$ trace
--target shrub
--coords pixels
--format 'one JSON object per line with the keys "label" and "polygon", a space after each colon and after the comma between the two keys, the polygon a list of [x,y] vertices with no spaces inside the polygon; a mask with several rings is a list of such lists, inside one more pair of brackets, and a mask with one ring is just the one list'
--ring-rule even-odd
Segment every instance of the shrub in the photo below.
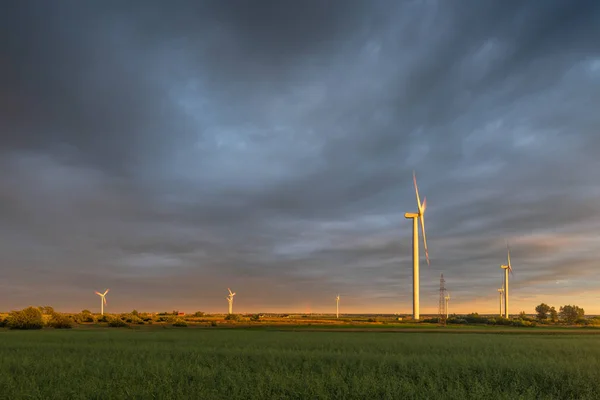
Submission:
{"label": "shrub", "polygon": [[495,321],[496,325],[501,325],[508,326],[512,325],[512,320],[502,317],[498,316],[500,317],[495,317]]}
{"label": "shrub", "polygon": [[70,329],[73,327],[73,323],[72,319],[65,315],[54,312],[51,316],[50,320],[48,322],[48,326],[49,326],[56,329]]}
{"label": "shrub", "polygon": [[481,316],[480,317],[478,313],[472,313],[464,317],[464,319],[468,322],[466,323],[471,323],[478,324],[476,323],[482,324],[486,324],[489,320],[485,317]]}
{"label": "shrub", "polygon": [[447,321],[448,324],[467,324],[467,320],[466,319],[453,317],[451,319],[450,317]]}
{"label": "shrub", "polygon": [[6,327],[8,323],[7,319],[0,317],[0,328],[2,328]]}
{"label": "shrub", "polygon": [[109,322],[109,317],[108,319],[107,315],[103,315],[98,318],[97,322]]}
{"label": "shrub", "polygon": [[225,318],[225,320],[230,321],[239,321],[241,319],[239,315],[237,314],[228,314]]}
{"label": "shrub", "polygon": [[215,327],[219,326],[218,325],[216,321],[211,321],[210,326]]}
{"label": "shrub", "polygon": [[29,330],[34,329],[42,329],[44,325],[42,314],[39,308],[33,307],[29,307],[19,311],[14,311],[9,314],[7,321],[7,326],[11,329]]}
{"label": "shrub", "polygon": [[521,319],[517,319],[512,321],[512,325],[518,327],[532,327],[536,326],[536,323],[531,321]]}
{"label": "shrub", "polygon": [[178,319],[174,321],[172,325],[175,327],[187,327],[188,325],[186,321],[182,319]]}
{"label": "shrub", "polygon": [[201,311],[198,311],[194,313],[193,316],[194,317],[202,317],[206,314],[205,313]]}
{"label": "shrub", "polygon": [[258,321],[260,320],[260,316],[259,314],[255,314],[251,316],[250,319],[252,321]]}
{"label": "shrub", "polygon": [[[595,317],[585,320],[585,325],[595,326],[599,326],[600,324],[600,317]],[[1,323],[0,325],[1,327]]]}
{"label": "shrub", "polygon": [[109,320],[108,325],[110,327],[127,327],[129,326],[126,322],[122,320],[117,318],[112,318],[114,319]]}

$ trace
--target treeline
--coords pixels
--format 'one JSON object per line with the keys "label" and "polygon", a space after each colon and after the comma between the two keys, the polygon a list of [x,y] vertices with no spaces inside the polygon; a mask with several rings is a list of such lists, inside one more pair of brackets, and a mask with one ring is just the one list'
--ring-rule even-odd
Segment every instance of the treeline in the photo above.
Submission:
{"label": "treeline", "polygon": [[[140,325],[158,323],[165,323],[170,324],[176,327],[187,327],[186,319],[178,315],[177,310],[172,313],[167,312],[154,315],[147,313],[140,313],[135,310],[129,313],[125,313],[113,315],[94,315],[88,310],[84,310],[79,313],[71,314],[67,314],[55,312],[53,308],[49,306],[42,306],[40,307],[28,307],[22,310],[13,311],[5,318],[0,317],[0,328],[5,328],[21,330],[30,330],[41,329],[45,327],[60,329],[71,329],[75,324],[96,323],[106,323],[108,327],[127,327],[131,325]],[[199,311],[189,316],[188,318],[194,318],[203,317],[206,313]]]}
{"label": "treeline", "polygon": [[[452,315],[445,321],[448,324],[474,324],[497,325],[529,327],[539,324],[554,324],[575,325],[600,326],[600,317],[586,318],[584,309],[575,305],[564,305],[557,310],[549,305],[543,303],[535,307],[536,312],[535,317],[528,316],[525,312],[521,312],[517,317],[511,318],[482,316],[477,313],[472,313],[464,316]],[[439,318],[432,318],[422,321],[433,323],[445,322],[439,320]]]}

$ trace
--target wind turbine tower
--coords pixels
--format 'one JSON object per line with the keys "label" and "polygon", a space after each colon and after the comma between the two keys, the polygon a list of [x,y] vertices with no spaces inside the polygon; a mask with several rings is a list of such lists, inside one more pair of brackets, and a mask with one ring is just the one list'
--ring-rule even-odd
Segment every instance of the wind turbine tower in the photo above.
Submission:
{"label": "wind turbine tower", "polygon": [[448,292],[445,298],[445,307],[446,321],[448,318],[448,314],[449,314],[448,310],[448,306],[450,298],[450,293]]}
{"label": "wind turbine tower", "polygon": [[422,232],[427,263],[429,266],[429,260],[424,223],[424,213],[426,209],[426,198],[424,198],[423,203],[421,203],[418,190],[415,174],[413,170],[413,180],[416,196],[418,209],[418,213],[405,213],[405,219],[413,219],[413,320],[420,320],[419,299],[419,241],[418,220],[420,223]]}
{"label": "wind turbine tower", "polygon": [[104,306],[107,302],[105,297],[106,295],[109,291],[109,289],[106,289],[104,293],[101,293],[96,291],[95,294],[99,295],[101,298],[101,315],[103,315],[103,308]]}
{"label": "wind turbine tower", "polygon": [[502,307],[503,302],[504,288],[504,284],[503,282],[502,288],[497,289],[499,293],[499,303],[500,315],[502,318],[503,314],[503,305]]}
{"label": "wind turbine tower", "polygon": [[336,318],[339,318],[339,306],[340,296],[341,295],[337,294],[336,299]]}
{"label": "wind turbine tower", "polygon": [[228,301],[229,308],[228,309],[228,313],[231,314],[233,313],[233,304],[234,296],[237,294],[232,292],[228,287],[229,294],[226,298]]}
{"label": "wind turbine tower", "polygon": [[510,251],[507,242],[507,265],[501,265],[501,267],[504,271],[504,308],[505,318],[509,318],[509,295],[508,297],[509,291],[509,271],[511,274],[513,273],[510,258]]}

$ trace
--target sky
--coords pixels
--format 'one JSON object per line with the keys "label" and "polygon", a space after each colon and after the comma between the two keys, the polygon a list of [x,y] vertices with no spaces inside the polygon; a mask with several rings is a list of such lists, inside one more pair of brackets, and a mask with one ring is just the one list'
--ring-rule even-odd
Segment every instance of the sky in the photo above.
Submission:
{"label": "sky", "polygon": [[341,313],[412,313],[412,223],[403,216],[417,208],[411,173],[416,172],[420,193],[428,199],[425,223],[430,259],[428,267],[421,247],[421,313],[437,313],[441,272],[451,295],[450,312],[497,313],[507,242],[511,245],[510,311],[533,313],[537,303],[580,305],[589,314],[600,313],[600,45],[600,1],[564,1],[326,1],[74,1],[13,0],[6,3],[0,16],[0,269],[0,311],[35,305],[51,305],[59,311],[99,310],[100,298],[93,293],[108,288],[106,312],[145,311],[227,312],[227,287],[236,292],[234,312],[335,312],[335,297],[339,292]]}

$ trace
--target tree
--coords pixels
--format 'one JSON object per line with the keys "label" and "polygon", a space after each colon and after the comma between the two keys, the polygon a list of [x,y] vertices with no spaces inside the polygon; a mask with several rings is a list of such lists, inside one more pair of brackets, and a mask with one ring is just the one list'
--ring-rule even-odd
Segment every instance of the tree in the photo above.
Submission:
{"label": "tree", "polygon": [[556,307],[551,307],[549,313],[550,311],[550,316],[551,322],[555,323],[558,322],[558,314],[555,308]]}
{"label": "tree", "polygon": [[53,307],[49,306],[41,306],[39,307],[38,307],[41,311],[43,315],[53,315],[55,311],[54,311]]}
{"label": "tree", "polygon": [[14,311],[9,314],[7,322],[7,326],[11,329],[19,329],[23,330],[36,329],[42,329],[44,325],[42,314],[41,310],[36,307],[29,307],[19,311]]}
{"label": "tree", "polygon": [[577,306],[573,305],[567,305],[560,307],[559,313],[561,318],[568,324],[575,324],[579,319],[583,318],[585,314],[583,309]]}
{"label": "tree", "polygon": [[73,323],[71,319],[66,316],[62,314],[57,313],[53,313],[51,316],[50,320],[48,322],[48,326],[52,327],[56,329],[70,329],[73,327]]}
{"label": "tree", "polygon": [[548,319],[548,314],[551,310],[550,306],[544,303],[542,303],[536,307],[535,310],[537,314],[537,319],[540,321],[544,321]]}

